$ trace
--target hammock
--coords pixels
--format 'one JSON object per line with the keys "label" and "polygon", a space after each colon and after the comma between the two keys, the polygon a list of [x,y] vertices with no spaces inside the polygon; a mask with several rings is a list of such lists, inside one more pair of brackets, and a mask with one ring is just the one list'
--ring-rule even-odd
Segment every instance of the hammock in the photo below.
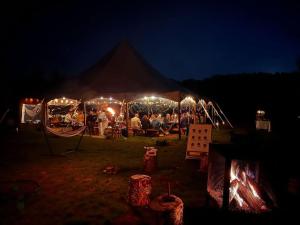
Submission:
{"label": "hammock", "polygon": [[25,111],[28,116],[32,118],[39,114],[41,112],[41,108],[42,104],[37,104],[36,106],[32,107],[31,107],[27,105],[23,106],[25,107]]}
{"label": "hammock", "polygon": [[58,131],[55,129],[51,128],[47,126],[46,127],[47,131],[55,135],[63,137],[72,137],[78,135],[83,132],[86,128],[86,126],[83,126],[78,129],[74,130],[64,131]]}

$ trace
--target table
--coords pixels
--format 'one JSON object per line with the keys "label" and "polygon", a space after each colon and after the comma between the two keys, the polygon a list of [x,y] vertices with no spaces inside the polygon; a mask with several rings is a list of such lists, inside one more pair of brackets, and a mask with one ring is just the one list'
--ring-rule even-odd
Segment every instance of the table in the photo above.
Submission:
{"label": "table", "polygon": [[266,131],[271,132],[271,122],[268,120],[256,120],[256,130],[268,130]]}

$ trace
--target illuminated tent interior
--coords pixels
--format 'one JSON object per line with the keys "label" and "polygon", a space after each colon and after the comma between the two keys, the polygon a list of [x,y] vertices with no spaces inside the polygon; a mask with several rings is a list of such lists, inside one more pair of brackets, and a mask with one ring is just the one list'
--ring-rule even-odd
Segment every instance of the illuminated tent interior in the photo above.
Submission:
{"label": "illuminated tent interior", "polygon": [[49,127],[60,129],[71,129],[75,122],[77,121],[78,123],[83,122],[79,117],[79,113],[83,113],[83,108],[79,107],[80,103],[80,101],[73,99],[72,99],[64,97],[60,98],[56,98],[51,100],[47,102],[46,124]]}
{"label": "illuminated tent interior", "polygon": [[152,114],[165,114],[170,113],[168,114],[174,113],[178,113],[178,109],[176,112],[175,109],[177,108],[178,104],[177,102],[169,99],[160,97],[152,96],[145,96],[145,97],[134,100],[128,103],[129,105],[129,113],[131,117],[135,115],[134,114],[138,113],[142,115],[146,115],[149,116]]}
{"label": "illuminated tent interior", "polygon": [[84,105],[86,116],[89,112],[93,111],[100,112],[98,111],[103,111],[107,112],[109,117],[115,117],[124,116],[124,110],[123,106],[124,106],[123,102],[120,101],[112,98],[113,97],[108,98],[102,97],[97,97],[99,98],[94,98],[85,102]]}
{"label": "illuminated tent interior", "polygon": [[43,101],[37,98],[25,98],[20,101],[20,122],[23,123],[31,123],[36,124],[40,122],[42,118],[41,112],[42,108],[42,105]]}

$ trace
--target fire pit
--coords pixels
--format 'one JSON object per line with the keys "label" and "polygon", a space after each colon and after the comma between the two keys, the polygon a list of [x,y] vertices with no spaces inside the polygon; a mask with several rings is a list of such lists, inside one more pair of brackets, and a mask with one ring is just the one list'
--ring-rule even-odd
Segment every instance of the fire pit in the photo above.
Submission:
{"label": "fire pit", "polygon": [[263,164],[263,159],[258,155],[262,155],[262,150],[260,147],[251,145],[249,146],[243,145],[232,144],[228,145],[212,145],[209,154],[208,179],[207,188],[208,193],[216,202],[218,206],[225,209],[259,213],[269,211],[274,207],[276,202],[269,183],[266,177]]}

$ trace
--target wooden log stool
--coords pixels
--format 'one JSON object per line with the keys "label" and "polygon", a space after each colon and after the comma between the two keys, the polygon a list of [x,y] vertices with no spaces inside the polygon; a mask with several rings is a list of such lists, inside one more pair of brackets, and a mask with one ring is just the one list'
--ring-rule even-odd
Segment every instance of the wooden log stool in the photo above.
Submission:
{"label": "wooden log stool", "polygon": [[184,205],[182,200],[178,197],[174,195],[164,194],[159,196],[152,201],[151,200],[150,207],[151,209],[156,212],[156,224],[161,225],[182,225],[183,223],[183,211]]}
{"label": "wooden log stool", "polygon": [[153,173],[157,168],[157,149],[156,149],[152,147],[147,147],[146,151],[144,155],[144,171],[148,173]]}
{"label": "wooden log stool", "polygon": [[149,205],[150,201],[150,196],[152,189],[151,177],[146,175],[141,174],[137,174],[130,177],[129,186],[128,197],[128,201],[130,205],[135,206],[145,206]]}

